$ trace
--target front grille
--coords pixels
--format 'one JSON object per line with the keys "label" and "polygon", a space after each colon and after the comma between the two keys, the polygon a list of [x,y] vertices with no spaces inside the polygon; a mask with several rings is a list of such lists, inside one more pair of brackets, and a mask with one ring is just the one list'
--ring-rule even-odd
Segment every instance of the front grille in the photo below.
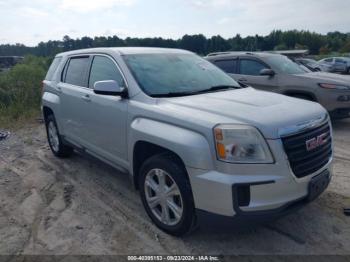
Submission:
{"label": "front grille", "polygon": [[[282,138],[283,145],[289,160],[292,170],[296,177],[301,178],[314,173],[319,170],[323,167],[329,162],[332,155],[332,140],[330,127],[328,123],[327,123],[319,127],[306,131],[302,133]],[[324,138],[325,144],[318,146],[312,150],[307,150],[307,142],[320,136],[324,134]]]}

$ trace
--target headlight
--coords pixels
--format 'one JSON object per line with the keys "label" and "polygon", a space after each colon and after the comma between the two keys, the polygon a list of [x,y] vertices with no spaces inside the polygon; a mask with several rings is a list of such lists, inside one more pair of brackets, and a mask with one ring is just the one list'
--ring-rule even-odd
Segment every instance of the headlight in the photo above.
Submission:
{"label": "headlight", "polygon": [[238,125],[220,125],[214,128],[214,133],[216,146],[217,156],[219,160],[227,162],[236,163],[273,163],[274,161],[268,146],[264,138],[256,128],[250,126]]}
{"label": "headlight", "polygon": [[346,90],[350,90],[350,87],[341,85],[331,84],[320,83],[319,86],[326,89],[333,89]]}

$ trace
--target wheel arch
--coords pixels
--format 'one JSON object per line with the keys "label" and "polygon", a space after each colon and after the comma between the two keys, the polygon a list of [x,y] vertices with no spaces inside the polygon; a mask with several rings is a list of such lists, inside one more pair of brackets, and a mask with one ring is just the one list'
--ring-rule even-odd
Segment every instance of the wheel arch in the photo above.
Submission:
{"label": "wheel arch", "polygon": [[168,153],[170,154],[186,168],[187,166],[191,167],[211,170],[213,166],[213,162],[210,147],[208,142],[203,135],[187,129],[170,124],[143,118],[139,118],[132,122],[129,134],[129,151],[128,155],[130,160],[130,172],[133,177],[133,182],[137,181],[137,177],[141,166],[144,161],[155,154]]}
{"label": "wheel arch", "polygon": [[307,91],[295,90],[289,90],[282,93],[284,94],[284,95],[292,97],[295,96],[300,95],[304,96],[309,97],[311,101],[317,102],[318,100],[316,96],[312,93]]}
{"label": "wheel arch", "polygon": [[186,170],[185,164],[179,155],[172,151],[168,149],[150,142],[139,140],[141,141],[137,141],[134,147],[133,154],[133,182],[136,189],[138,189],[138,182],[139,172],[143,163],[148,159],[156,155],[165,154],[169,155]]}
{"label": "wheel arch", "polygon": [[50,115],[54,115],[54,114],[53,110],[49,107],[47,106],[43,106],[43,111],[42,111],[45,122],[46,121],[48,116]]}

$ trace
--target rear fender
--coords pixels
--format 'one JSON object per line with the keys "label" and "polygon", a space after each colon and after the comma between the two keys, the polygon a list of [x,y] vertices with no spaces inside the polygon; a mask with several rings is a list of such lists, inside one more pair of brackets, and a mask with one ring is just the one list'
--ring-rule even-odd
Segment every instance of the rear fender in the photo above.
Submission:
{"label": "rear fender", "polygon": [[60,98],[59,96],[53,93],[49,92],[44,92],[43,95],[42,100],[42,104],[43,108],[46,107],[50,108],[53,112],[59,129],[61,134],[65,133],[64,132],[62,124],[60,120],[61,119],[60,110],[61,103]]}

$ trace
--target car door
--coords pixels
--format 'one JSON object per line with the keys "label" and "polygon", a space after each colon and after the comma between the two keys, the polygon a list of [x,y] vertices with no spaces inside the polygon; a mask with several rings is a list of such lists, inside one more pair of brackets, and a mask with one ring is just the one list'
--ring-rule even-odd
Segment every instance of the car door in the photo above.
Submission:
{"label": "car door", "polygon": [[115,80],[121,86],[126,87],[126,81],[117,64],[113,59],[114,58],[104,55],[95,55],[92,60],[89,76],[89,87],[92,92],[90,96],[91,100],[87,111],[89,120],[87,124],[90,136],[89,138],[90,148],[94,153],[101,157],[119,165],[126,165],[127,155],[127,147],[126,126],[127,118],[128,100],[117,96],[98,95],[93,92],[94,84],[99,81],[110,80]]}
{"label": "car door", "polygon": [[63,72],[61,81],[57,86],[60,97],[61,108],[60,106],[61,114],[60,121],[61,121],[66,139],[67,139],[76,144],[83,147],[87,146],[87,142],[89,137],[89,133],[86,124],[88,120],[85,113],[88,108],[88,104],[90,99],[89,95],[92,91],[87,88],[87,73],[90,60],[90,56],[76,56],[74,57],[70,57],[67,62]]}
{"label": "car door", "polygon": [[247,58],[239,58],[238,74],[234,76],[236,80],[240,82],[261,90],[278,92],[279,88],[278,83],[278,75],[270,76],[264,76],[260,75],[261,69],[270,69],[270,67],[261,61],[257,59]]}
{"label": "car door", "polygon": [[333,59],[331,58],[327,58],[329,59],[325,59],[321,61],[321,64],[323,71],[331,72],[334,71]]}
{"label": "car door", "polygon": [[342,60],[344,59],[339,58],[335,58],[334,64],[335,70],[335,71],[340,72],[345,72],[346,70],[346,61]]}

